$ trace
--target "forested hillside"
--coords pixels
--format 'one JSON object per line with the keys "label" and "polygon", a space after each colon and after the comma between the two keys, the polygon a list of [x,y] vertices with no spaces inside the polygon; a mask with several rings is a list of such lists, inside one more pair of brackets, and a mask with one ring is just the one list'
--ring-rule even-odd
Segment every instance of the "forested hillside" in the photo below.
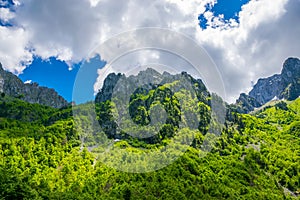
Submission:
{"label": "forested hillside", "polygon": [[[157,171],[146,173],[129,173],[118,171],[95,159],[100,155],[89,151],[82,145],[81,136],[85,130],[76,127],[72,114],[72,107],[57,109],[29,103],[3,95],[0,100],[0,199],[7,199],[298,199],[300,192],[299,180],[300,158],[300,99],[290,102],[281,101],[272,106],[267,107],[251,114],[241,114],[233,112],[228,112],[224,130],[213,147],[212,151],[205,156],[201,156],[201,146],[205,133],[199,132],[186,152],[173,163]],[[136,145],[145,145],[138,143],[134,143],[129,139],[115,142],[114,146],[120,146],[129,151],[133,151]],[[147,116],[137,119],[138,115],[133,112],[133,119],[138,120],[142,123],[147,123]],[[75,107],[82,111],[89,108],[89,103]],[[132,100],[138,97],[146,99],[150,96],[138,94]],[[176,109],[176,107],[170,105],[169,109]]]}
{"label": "forested hillside", "polygon": [[0,200],[300,200],[300,0],[0,0]]}

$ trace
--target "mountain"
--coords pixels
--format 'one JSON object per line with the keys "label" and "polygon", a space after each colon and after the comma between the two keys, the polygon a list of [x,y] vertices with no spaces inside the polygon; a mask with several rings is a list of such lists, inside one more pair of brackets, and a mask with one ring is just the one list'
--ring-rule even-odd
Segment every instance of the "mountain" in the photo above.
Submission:
{"label": "mountain", "polygon": [[244,113],[248,113],[274,99],[278,99],[280,100],[284,99],[289,100],[293,100],[297,99],[300,95],[300,60],[297,58],[289,58],[283,63],[283,68],[280,74],[276,74],[270,77],[266,78],[262,78],[258,80],[258,81],[248,95],[244,93],[242,93],[236,103],[239,111]]}
{"label": "mountain", "polygon": [[[293,101],[284,101],[249,114],[243,114],[231,111],[231,121],[226,121],[220,134],[217,138],[209,132],[205,133],[206,122],[207,118],[201,118],[200,130],[191,130],[186,126],[174,136],[171,130],[178,128],[178,122],[184,121],[184,110],[193,111],[194,106],[198,107],[203,116],[210,115],[210,98],[214,95],[209,95],[202,82],[185,73],[180,75],[160,74],[150,69],[135,76],[127,77],[121,74],[110,74],[105,81],[102,89],[97,96],[96,106],[91,102],[60,109],[30,103],[8,96],[0,97],[0,199],[144,199],[300,199],[300,153],[300,98]],[[134,122],[140,126],[129,126],[124,132],[132,132],[150,123],[147,112],[154,108],[154,101],[159,102],[167,112],[167,119],[159,135],[158,141],[140,141],[136,138],[126,138],[126,133],[117,141],[118,135],[105,132],[112,137],[108,141],[101,131],[92,129],[93,116],[95,121],[118,119],[116,115],[112,115],[118,99],[114,92],[115,87],[123,87],[122,83],[129,83],[133,81],[140,82],[140,86],[130,96],[128,109]],[[185,80],[191,83],[196,93],[195,103],[187,90],[174,91],[188,100],[180,107],[170,88]],[[166,164],[164,168],[146,173],[130,173],[119,169],[120,165],[125,168],[132,167],[137,170],[165,163],[183,147],[188,148],[176,159]],[[207,151],[201,147],[207,142],[211,143],[211,150]],[[248,96],[241,95],[252,104],[259,103]],[[101,147],[89,148],[88,143]],[[96,112],[97,116],[88,113],[92,110]],[[193,134],[193,140],[189,136],[189,132]],[[184,76],[187,79],[176,79]],[[152,85],[147,81],[155,81]],[[156,161],[150,163],[152,157]],[[88,137],[83,142],[82,137]],[[3,89],[3,80],[0,87]]]}
{"label": "mountain", "polygon": [[112,73],[107,76],[105,80],[102,88],[96,96],[96,102],[104,102],[111,99],[114,89],[118,82],[119,81],[125,82],[130,85],[134,87],[137,85],[141,86],[145,89],[149,90],[165,84],[180,80],[180,79],[184,78],[190,81],[191,84],[197,84],[196,88],[194,88],[198,95],[201,100],[207,102],[206,98],[210,95],[206,87],[200,79],[195,79],[190,75],[185,72],[180,73],[182,74],[171,75],[170,73],[166,72],[162,74],[151,68],[147,68],[146,70],[139,72],[136,76],[132,75],[127,78],[124,74],[118,73],[119,74]]}
{"label": "mountain", "polygon": [[2,67],[1,62],[0,65],[0,92],[4,95],[12,96],[13,97],[17,97],[27,102],[31,103],[35,103],[56,108],[60,108],[64,107],[68,105],[68,102],[53,89],[48,88],[39,86],[37,83],[28,84],[24,84],[17,76],[9,72],[5,71]]}
{"label": "mountain", "polygon": [[[184,113],[184,108],[179,106],[179,102],[185,97],[196,95],[197,100],[202,103],[202,111],[200,124],[194,125],[201,131],[205,133],[208,130],[205,130],[209,122],[209,112],[203,112],[209,109],[210,101],[211,96],[204,84],[200,79],[195,79],[190,75],[185,72],[175,75],[165,72],[161,74],[153,69],[149,68],[144,71],[140,71],[136,76],[132,75],[127,77],[123,74],[117,74],[113,73],[109,74],[105,80],[102,88],[97,95],[95,100],[99,118],[99,123],[109,138],[120,139],[133,139],[127,133],[133,134],[132,127],[135,125],[128,123],[128,116],[129,115],[136,124],[143,126],[149,125],[155,121],[162,123],[166,121],[161,130],[160,134],[150,137],[145,137],[152,129],[141,131],[146,135],[141,136],[143,142],[153,144],[161,141],[166,138],[173,136],[173,134],[179,127],[180,113]],[[197,110],[197,102],[192,100],[188,103],[194,105],[189,107],[189,112],[190,116],[186,113],[186,119],[192,122],[192,113],[196,111],[191,108],[194,106]],[[115,120],[113,116],[113,111],[115,107],[119,107],[118,112],[119,119]],[[162,105],[167,113],[163,116],[164,112],[158,111],[160,109],[158,105]],[[118,125],[116,121],[126,121],[126,125]],[[119,131],[121,126],[128,131]],[[129,101],[129,108],[124,104]],[[129,109],[128,115],[125,109]],[[155,112],[155,116],[150,116]],[[176,98],[180,95],[181,99]],[[157,112],[153,110],[158,109]]]}

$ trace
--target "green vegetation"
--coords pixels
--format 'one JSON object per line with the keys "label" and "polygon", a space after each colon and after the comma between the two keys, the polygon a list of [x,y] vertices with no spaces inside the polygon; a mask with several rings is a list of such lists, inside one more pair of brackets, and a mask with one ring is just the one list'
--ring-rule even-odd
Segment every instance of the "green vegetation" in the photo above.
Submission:
{"label": "green vegetation", "polygon": [[[191,92],[183,88],[173,93],[172,88],[181,87],[179,80],[162,85],[152,86],[152,89],[139,88],[131,95],[128,109],[129,111],[130,119],[126,118],[126,113],[122,109],[116,110],[116,104],[122,104],[123,102],[118,99],[107,100],[96,104],[96,111],[99,123],[105,133],[109,138],[120,139],[124,139],[130,144],[136,147],[141,146],[144,148],[151,148],[150,144],[154,144],[155,147],[160,144],[164,145],[163,141],[172,138],[178,131],[180,127],[188,127],[193,130],[197,129],[203,133],[206,134],[208,130],[208,126],[210,122],[210,110],[208,96],[205,98],[202,93],[199,92],[194,94]],[[158,134],[150,137],[144,137],[144,135],[138,135],[158,131]],[[121,121],[122,130],[118,131],[119,128],[114,116],[120,117],[119,121]],[[158,124],[159,130],[153,126],[153,124]],[[194,84],[195,92],[198,86],[199,85]],[[197,118],[198,124],[193,123]]]}
{"label": "green vegetation", "polygon": [[[213,145],[212,151],[203,156],[201,148],[208,127],[210,107],[208,102],[199,103],[197,108],[205,123],[201,124],[195,132],[195,139],[185,153],[174,162],[163,169],[147,173],[129,173],[118,171],[95,159],[97,155],[82,146],[80,138],[84,135],[86,139],[85,143],[89,146],[102,141],[103,137],[96,129],[88,129],[89,120],[87,112],[92,107],[89,103],[75,107],[80,114],[80,126],[75,126],[71,108],[66,108],[59,110],[35,104],[26,103],[18,99],[11,98],[3,95],[0,100],[0,199],[297,199],[300,192],[300,134],[300,99],[290,102],[283,102],[265,108],[251,115],[239,114],[234,112],[228,113],[228,117],[221,135]],[[180,120],[179,113],[184,109],[179,107],[177,101],[166,88],[160,87],[148,92],[140,91],[133,95],[131,101],[131,116],[137,124],[144,125],[150,123],[149,112],[155,101],[159,101],[167,111],[167,122],[159,140],[151,143],[127,138],[125,133],[117,137],[124,137],[123,140],[115,143],[112,148],[121,148],[127,151],[139,152],[136,147],[149,147],[149,149],[158,149],[165,144],[170,142],[172,130],[176,129]],[[117,138],[112,134],[115,125],[112,120],[115,106],[112,102],[106,101],[96,106],[97,120],[103,124],[108,124],[109,130],[103,130],[110,134],[111,138]],[[130,161],[125,157],[124,165]],[[145,167],[146,163],[141,163],[139,167]],[[185,135],[185,130],[183,130],[181,140]],[[184,105],[189,108],[194,105]]]}

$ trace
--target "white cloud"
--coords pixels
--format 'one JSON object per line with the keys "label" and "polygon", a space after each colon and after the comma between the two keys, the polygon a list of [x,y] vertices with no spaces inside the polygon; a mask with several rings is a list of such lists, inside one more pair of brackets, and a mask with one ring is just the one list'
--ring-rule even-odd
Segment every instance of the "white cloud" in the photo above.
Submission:
{"label": "white cloud", "polygon": [[172,28],[176,30],[186,30],[195,29],[198,23],[197,17],[199,12],[204,12],[204,5],[212,0],[183,1],[171,0],[164,1],[158,0],[151,1],[145,0],[120,1],[116,0],[50,0],[41,1],[39,0],[22,0],[23,5],[17,9],[16,22],[30,33],[30,42],[35,50],[35,53],[45,59],[50,56],[56,56],[60,59],[66,61],[78,62],[83,58],[94,48],[103,41],[121,32],[139,27],[157,27]]}
{"label": "white cloud", "polygon": [[300,1],[275,0],[275,1],[262,0],[260,1],[251,1],[242,7],[242,11],[239,13],[240,19],[240,24],[229,28],[227,24],[222,27],[214,29],[210,27],[203,31],[198,31],[198,39],[206,48],[219,67],[223,76],[229,101],[233,102],[238,96],[240,92],[245,92],[251,88],[251,81],[256,82],[258,78],[268,76],[281,71],[282,64],[287,57],[293,56],[300,57],[300,41],[298,35],[300,35],[300,30],[299,26],[295,26],[295,22],[299,19],[299,15]]}
{"label": "white cloud", "polygon": [[8,2],[5,0],[0,0],[0,6],[7,6]]}
{"label": "white cloud", "polygon": [[6,23],[7,22],[13,18],[14,18],[14,13],[10,12],[11,11],[7,8],[0,8],[0,20]]}
{"label": "white cloud", "polygon": [[32,80],[28,80],[23,83],[25,84],[31,84],[32,82]]}
{"label": "white cloud", "polygon": [[92,7],[93,7],[97,6],[100,1],[101,0],[90,0],[90,3]]}
{"label": "white cloud", "polygon": [[6,27],[0,26],[0,60],[4,68],[16,74],[20,74],[32,60],[32,54],[29,52],[27,44],[28,44],[28,36],[25,30],[21,28],[10,27]]}
{"label": "white cloud", "polygon": [[16,6],[22,5],[21,4],[19,0],[18,0],[13,0],[13,4]]}
{"label": "white cloud", "polygon": [[[198,27],[198,15],[204,12],[206,3],[214,4],[215,0],[197,0],[193,1],[181,0],[133,0],[129,1],[105,0],[20,0],[14,18],[12,13],[1,14],[3,19],[13,20],[17,27],[0,27],[0,60],[5,68],[16,73],[21,73],[27,63],[31,63],[33,54],[46,59],[54,55],[61,60],[65,61],[71,65],[85,58],[94,48],[107,39],[119,33],[139,27],[157,27],[168,28],[184,33],[197,40],[201,45],[205,47],[218,66],[223,76],[228,97],[231,102],[240,92],[251,86],[251,81],[255,81],[260,77],[267,76],[280,71],[282,62],[289,56],[300,56],[300,47],[299,43],[300,27],[296,24],[299,19],[299,0],[252,0],[244,6],[239,14],[240,24],[232,20],[229,25],[223,23],[222,16],[216,17],[209,11],[203,15],[209,19],[209,26],[219,25],[217,29],[208,27],[205,31]],[[105,55],[100,56],[105,60]]]}

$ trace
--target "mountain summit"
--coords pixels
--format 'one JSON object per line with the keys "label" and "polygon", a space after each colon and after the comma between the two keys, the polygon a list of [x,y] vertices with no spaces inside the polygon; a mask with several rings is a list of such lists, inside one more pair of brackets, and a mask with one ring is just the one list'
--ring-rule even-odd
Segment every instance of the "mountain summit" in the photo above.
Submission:
{"label": "mountain summit", "polygon": [[173,75],[167,72],[161,74],[153,69],[149,68],[144,71],[140,71],[137,75],[133,75],[127,76],[123,74],[109,74],[105,80],[102,88],[96,96],[96,109],[100,126],[109,138],[127,140],[132,143],[133,138],[138,138],[140,142],[147,144],[157,144],[172,136],[184,127],[188,127],[192,130],[199,129],[202,133],[206,133],[210,119],[210,103],[211,95],[201,80],[193,77],[185,72]]}
{"label": "mountain summit", "polygon": [[300,95],[300,60],[297,58],[289,58],[283,63],[283,68],[280,74],[276,74],[270,77],[266,78],[259,79],[257,83],[255,84],[253,88],[249,93],[249,95],[242,93],[236,103],[241,108],[242,112],[246,113],[252,111],[256,108],[261,106],[274,99],[280,99],[293,100],[297,99]]}

